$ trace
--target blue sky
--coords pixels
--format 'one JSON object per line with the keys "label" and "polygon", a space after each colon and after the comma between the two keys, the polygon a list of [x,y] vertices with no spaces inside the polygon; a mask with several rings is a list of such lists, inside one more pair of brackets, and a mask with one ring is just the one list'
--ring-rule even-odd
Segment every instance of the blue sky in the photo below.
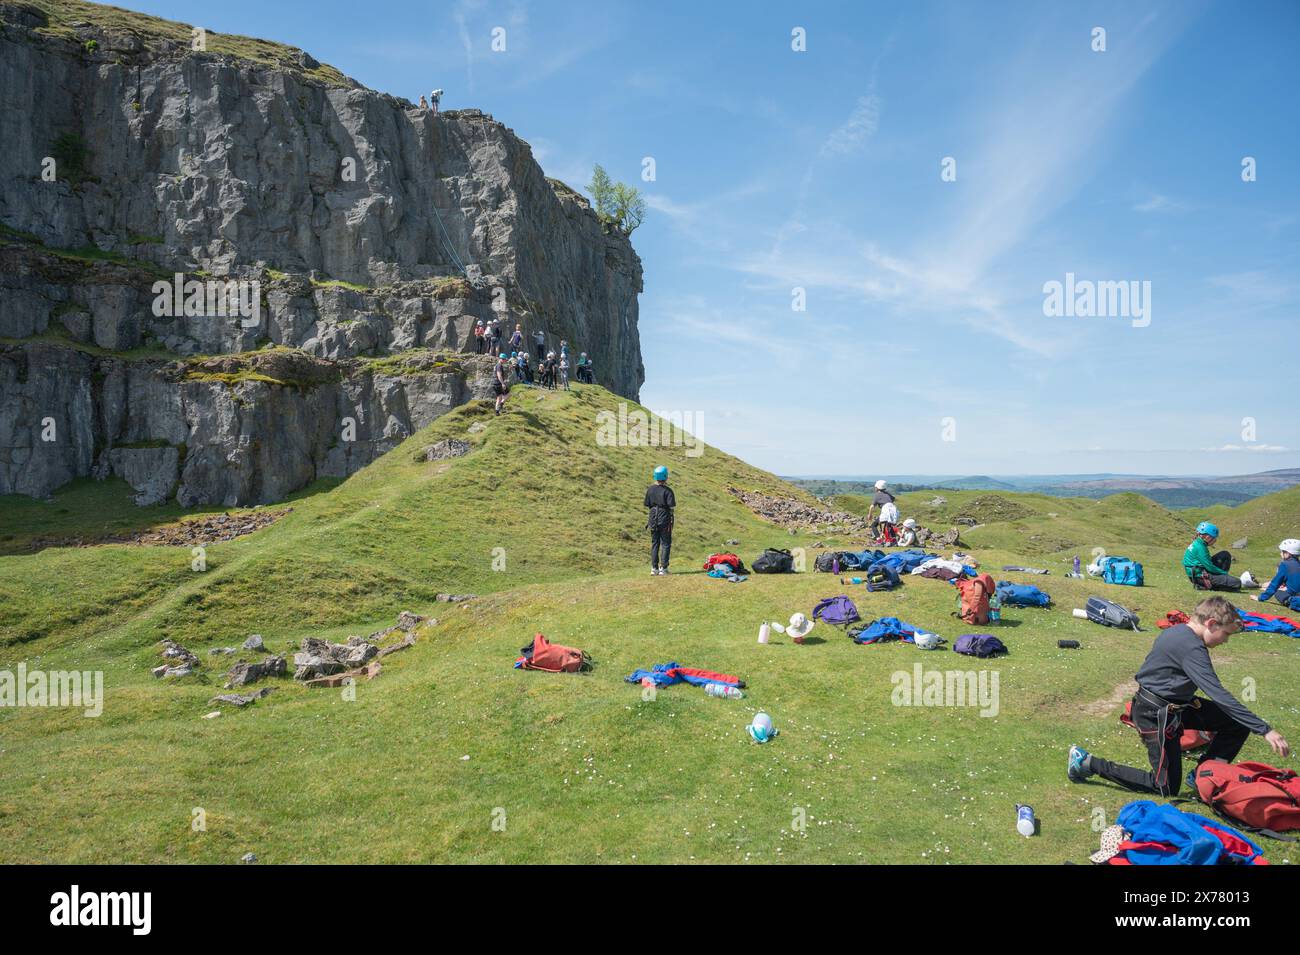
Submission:
{"label": "blue sky", "polygon": [[[650,212],[633,239],[646,267],[640,326],[647,377],[641,400],[652,408],[698,415],[702,439],[778,473],[1242,473],[1300,465],[1300,325],[1300,4],[1292,2],[702,3],[346,2],[278,3],[127,0],[135,8],[224,31],[261,36],[301,46],[370,87],[411,98],[442,86],[444,108],[481,107],[529,141],[547,173],[583,189],[596,162],[645,191]],[[1149,320],[1044,315],[1044,283],[1077,280],[1150,282]],[[1242,157],[1255,158],[1257,179],[1242,182]],[[505,28],[506,51],[491,50],[493,28]],[[640,181],[646,156],[655,158],[655,182]],[[955,159],[956,181],[940,178],[944,157]],[[1104,53],[1092,50],[1095,26],[1106,29]],[[806,51],[790,46],[795,27],[806,30]],[[795,287],[805,289],[806,311],[792,310]]]}

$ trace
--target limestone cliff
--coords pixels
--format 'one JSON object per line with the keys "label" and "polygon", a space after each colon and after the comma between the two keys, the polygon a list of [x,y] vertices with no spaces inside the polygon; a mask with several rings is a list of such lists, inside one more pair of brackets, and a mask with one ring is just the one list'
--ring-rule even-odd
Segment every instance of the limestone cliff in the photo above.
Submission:
{"label": "limestone cliff", "polygon": [[[188,504],[270,502],[322,475],[346,475],[460,402],[486,394],[488,363],[455,356],[472,350],[472,323],[495,316],[593,355],[599,383],[634,399],[644,378],[637,327],[641,264],[625,235],[602,225],[582,196],[543,175],[526,142],[478,110],[432,113],[364,88],[302,52],[263,41],[207,33],[197,51],[188,26],[74,0],[0,2],[0,493],[46,494],[76,476],[122,474],[143,502],[173,496]],[[255,311],[231,317],[212,307],[171,309],[159,290],[179,273],[185,283],[241,280],[257,297]],[[231,355],[222,371],[200,358]]]}

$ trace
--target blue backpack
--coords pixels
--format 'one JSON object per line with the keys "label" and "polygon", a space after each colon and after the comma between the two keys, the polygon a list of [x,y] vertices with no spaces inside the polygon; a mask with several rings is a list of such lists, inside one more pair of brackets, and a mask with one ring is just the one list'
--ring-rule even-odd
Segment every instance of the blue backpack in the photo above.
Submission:
{"label": "blue backpack", "polygon": [[999,581],[996,585],[997,596],[1004,606],[1045,608],[1050,606],[1051,600],[1049,595],[1036,586],[1005,581]]}
{"label": "blue backpack", "polygon": [[825,623],[835,625],[845,625],[858,621],[860,616],[855,605],[850,598],[844,595],[838,595],[822,599],[813,609],[812,616],[814,620],[820,620]]}
{"label": "blue backpack", "polygon": [[956,652],[981,658],[1008,653],[1006,646],[995,636],[983,634],[969,634],[958,637],[952,649]]}
{"label": "blue backpack", "polygon": [[1143,568],[1141,564],[1127,557],[1106,557],[1100,561],[1103,581],[1107,583],[1134,586],[1144,586]]}

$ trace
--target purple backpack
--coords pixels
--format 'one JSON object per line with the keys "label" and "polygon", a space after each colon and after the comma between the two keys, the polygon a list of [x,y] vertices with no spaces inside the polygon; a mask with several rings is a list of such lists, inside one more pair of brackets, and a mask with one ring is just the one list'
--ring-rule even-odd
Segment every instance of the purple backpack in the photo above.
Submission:
{"label": "purple backpack", "polygon": [[820,620],[825,623],[835,625],[846,625],[860,620],[858,610],[850,598],[844,595],[838,595],[833,597],[823,598],[813,609],[812,616],[814,620]]}
{"label": "purple backpack", "polygon": [[969,634],[958,637],[952,649],[956,652],[981,658],[1008,653],[1006,646],[995,636],[983,634]]}

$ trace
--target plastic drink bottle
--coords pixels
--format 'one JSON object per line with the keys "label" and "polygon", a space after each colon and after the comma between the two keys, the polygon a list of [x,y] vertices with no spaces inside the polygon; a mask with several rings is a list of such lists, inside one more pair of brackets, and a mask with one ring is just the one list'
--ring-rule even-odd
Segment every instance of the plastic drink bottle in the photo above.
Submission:
{"label": "plastic drink bottle", "polygon": [[840,564],[837,556],[833,557],[832,568],[832,572],[834,575],[838,575],[840,571]]}
{"label": "plastic drink bottle", "polygon": [[705,685],[705,690],[708,695],[715,697],[735,699],[743,698],[744,694],[739,688],[731,685],[714,682]]}
{"label": "plastic drink bottle", "polygon": [[1081,563],[1080,558],[1076,555],[1073,559],[1073,572],[1077,578],[1080,574],[1081,570]]}
{"label": "plastic drink bottle", "polygon": [[768,623],[764,622],[760,626],[758,634],[758,644],[766,644],[769,642],[770,628]]}
{"label": "plastic drink bottle", "polygon": [[1034,835],[1035,831],[1035,818],[1033,808],[1027,805],[1017,805],[1017,816],[1016,829],[1022,836],[1029,837]]}

